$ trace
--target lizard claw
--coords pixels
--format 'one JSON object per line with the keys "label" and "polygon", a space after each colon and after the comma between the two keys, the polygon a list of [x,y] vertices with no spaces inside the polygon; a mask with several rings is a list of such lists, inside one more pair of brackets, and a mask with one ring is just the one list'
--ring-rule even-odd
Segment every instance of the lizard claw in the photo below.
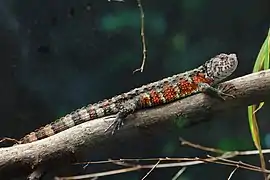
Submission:
{"label": "lizard claw", "polygon": [[235,86],[231,84],[222,84],[224,85],[219,85],[217,89],[218,89],[218,96],[224,100],[225,100],[225,97],[228,97],[235,98],[235,96],[228,93],[226,93],[234,90],[235,90]]}
{"label": "lizard claw", "polygon": [[233,89],[235,89],[235,87],[231,84],[219,85],[217,88],[213,87],[206,83],[199,83],[199,88],[201,92],[206,92],[206,93],[208,92],[213,94],[217,96],[223,100],[226,100],[226,96],[227,97],[235,98],[235,96],[228,93],[230,91]]}
{"label": "lizard claw", "polygon": [[236,96],[229,94],[225,93],[221,91],[217,93],[219,94],[218,95],[221,99],[226,100],[225,96],[226,97],[236,98],[234,97]]}
{"label": "lizard claw", "polygon": [[116,133],[114,132],[120,129],[124,124],[123,118],[120,117],[118,113],[115,118],[111,124],[110,124],[108,128],[106,128],[105,132],[109,131],[108,130],[112,128],[112,134]]}
{"label": "lizard claw", "polygon": [[105,131],[105,132],[112,128],[112,133],[113,135],[115,131],[120,129],[124,124],[124,121],[127,116],[131,113],[135,111],[138,99],[139,98],[135,98],[127,101],[122,104],[120,104],[119,110],[117,114],[116,113],[115,118],[108,128]]}

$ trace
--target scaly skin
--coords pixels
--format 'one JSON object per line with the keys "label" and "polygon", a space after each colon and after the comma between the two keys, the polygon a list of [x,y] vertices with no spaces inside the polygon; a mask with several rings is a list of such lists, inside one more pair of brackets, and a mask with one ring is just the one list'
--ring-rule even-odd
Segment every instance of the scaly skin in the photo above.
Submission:
{"label": "scaly skin", "polygon": [[205,62],[202,66],[187,72],[179,74],[151,83],[114,97],[94,104],[90,104],[75,111],[49,124],[34,131],[20,139],[17,143],[21,144],[28,143],[51,136],[55,134],[87,121],[111,115],[116,115],[115,122],[109,127],[113,127],[112,132],[116,129],[119,129],[122,124],[126,116],[138,110],[165,104],[178,100],[197,93],[211,91],[216,93],[220,96],[230,96],[213,87],[213,86],[232,74],[235,70],[238,64],[237,58],[235,54],[221,54]]}

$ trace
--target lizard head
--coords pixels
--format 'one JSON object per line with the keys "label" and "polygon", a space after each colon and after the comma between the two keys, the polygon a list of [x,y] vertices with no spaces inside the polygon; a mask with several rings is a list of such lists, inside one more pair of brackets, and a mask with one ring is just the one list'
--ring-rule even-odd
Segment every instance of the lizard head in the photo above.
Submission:
{"label": "lizard head", "polygon": [[237,59],[236,54],[226,54],[222,53],[214,57],[207,61],[204,65],[205,71],[208,77],[214,80],[214,83],[217,83],[221,81],[231,75],[235,70],[238,64],[238,60]]}

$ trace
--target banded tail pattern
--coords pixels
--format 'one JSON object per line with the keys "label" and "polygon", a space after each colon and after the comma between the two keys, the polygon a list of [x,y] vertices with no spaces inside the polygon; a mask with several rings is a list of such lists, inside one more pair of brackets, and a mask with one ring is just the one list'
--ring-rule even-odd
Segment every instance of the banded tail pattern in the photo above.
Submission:
{"label": "banded tail pattern", "polygon": [[116,114],[118,111],[115,103],[111,103],[110,101],[106,100],[103,101],[103,102],[96,104],[86,106],[76,110],[71,113],[66,115],[66,116],[60,118],[53,122],[30,133],[19,140],[20,145],[21,144],[28,143],[51,136],[55,134],[60,132],[87,121],[114,114]]}

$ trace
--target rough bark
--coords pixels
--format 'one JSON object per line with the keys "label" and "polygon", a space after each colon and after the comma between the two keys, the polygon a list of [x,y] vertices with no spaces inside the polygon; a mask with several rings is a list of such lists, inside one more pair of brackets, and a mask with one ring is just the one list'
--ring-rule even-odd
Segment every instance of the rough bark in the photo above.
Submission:
{"label": "rough bark", "polygon": [[[0,148],[0,177],[10,178],[16,175],[26,175],[32,173],[36,167],[44,168],[47,166],[51,166],[52,162],[71,162],[75,154],[86,149],[90,150],[98,145],[98,143],[113,136],[110,132],[111,131],[105,132],[113,118],[107,119],[102,118],[84,123],[57,134],[51,137],[31,143],[4,148]],[[155,124],[167,121],[175,118],[176,117],[184,117],[185,121],[189,122],[197,121],[195,122],[200,122],[207,113],[216,113],[219,111],[225,111],[240,106],[245,107],[245,106],[265,100],[270,94],[270,70],[266,70],[258,73],[254,73],[228,81],[222,84],[231,84],[236,88],[228,92],[236,97],[234,98],[229,98],[224,101],[201,93],[169,104],[150,109],[139,111],[128,117],[125,126],[115,134],[121,136],[122,132],[129,133],[133,132],[128,130],[142,127],[147,128]]]}

